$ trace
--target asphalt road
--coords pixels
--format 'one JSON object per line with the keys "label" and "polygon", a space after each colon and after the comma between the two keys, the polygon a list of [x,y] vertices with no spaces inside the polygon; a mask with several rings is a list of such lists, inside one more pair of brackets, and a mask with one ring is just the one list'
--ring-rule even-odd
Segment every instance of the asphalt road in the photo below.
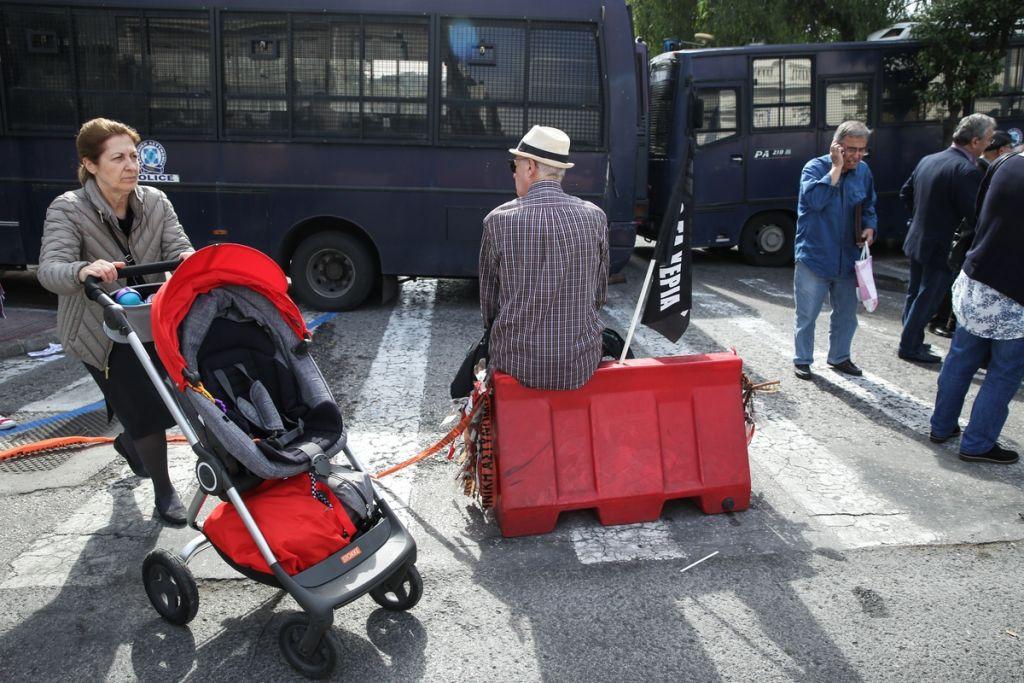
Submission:
{"label": "asphalt road", "polygon": [[[1024,598],[1019,577],[1024,566],[1024,466],[972,465],[957,460],[956,444],[932,445],[926,435],[937,370],[897,360],[900,295],[883,291],[878,311],[861,315],[853,356],[866,375],[856,380],[824,369],[828,310],[820,317],[814,382],[793,379],[791,269],[751,269],[732,252],[696,255],[693,322],[678,347],[641,328],[634,347],[639,356],[736,349],[753,379],[782,379],[781,390],[757,401],[758,431],[749,449],[754,501],[745,512],[706,516],[690,501],[671,502],[656,523],[603,528],[589,511],[565,514],[552,535],[509,539],[456,487],[456,467],[438,456],[383,481],[417,540],[426,593],[409,613],[390,613],[364,598],[336,612],[333,634],[341,655],[337,680],[525,681],[686,680],[1024,680]],[[192,537],[186,530],[163,529],[152,517],[152,493],[108,447],[95,447],[38,468],[0,466],[0,670],[8,680],[294,680],[278,649],[278,627],[299,608],[287,594],[237,578],[212,554],[202,555],[192,567],[199,581],[200,613],[187,629],[163,623],[148,603],[140,581],[140,562],[152,547],[179,548]],[[405,283],[395,302],[339,315],[318,328],[313,352],[346,417],[353,451],[374,470],[402,460],[440,437],[449,408],[447,384],[480,329],[474,282],[428,280]],[[43,361],[0,360],[0,405],[24,422],[43,419],[97,399],[80,366],[71,359]],[[625,284],[613,285],[604,319],[624,332],[646,264],[634,257]],[[1019,393],[1004,432],[1006,446],[1024,446],[1024,414]],[[191,459],[186,448],[172,447],[172,474],[183,492],[191,487]],[[949,342],[931,338],[940,353]]]}

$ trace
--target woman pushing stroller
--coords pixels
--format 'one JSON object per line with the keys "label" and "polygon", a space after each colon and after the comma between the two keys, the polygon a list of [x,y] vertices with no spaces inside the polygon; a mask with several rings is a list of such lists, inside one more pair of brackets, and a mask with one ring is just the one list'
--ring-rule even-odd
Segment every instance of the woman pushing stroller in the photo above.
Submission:
{"label": "woman pushing stroller", "polygon": [[[169,524],[185,524],[186,512],[168,476],[166,430],[176,424],[129,346],[115,343],[102,332],[102,308],[86,298],[82,284],[90,274],[109,284],[116,280],[118,267],[186,258],[194,251],[166,194],[155,188],[139,185],[138,132],[123,123],[97,117],[81,126],[76,141],[81,189],[64,193],[53,201],[47,211],[39,261],[39,283],[58,296],[58,328],[65,351],[83,361],[105,397],[108,410],[120,420],[125,431],[115,439],[114,447],[137,475],[152,478],[158,515]],[[153,359],[157,358],[152,343],[145,345]],[[160,276],[148,276],[149,281],[159,280]],[[129,286],[143,283],[128,281]]]}

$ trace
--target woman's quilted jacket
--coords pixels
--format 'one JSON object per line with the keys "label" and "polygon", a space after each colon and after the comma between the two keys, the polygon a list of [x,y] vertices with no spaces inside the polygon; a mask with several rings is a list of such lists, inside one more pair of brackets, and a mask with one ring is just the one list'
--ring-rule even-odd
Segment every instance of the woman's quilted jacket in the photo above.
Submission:
{"label": "woman's quilted jacket", "polygon": [[[124,234],[119,227],[115,212],[103,197],[94,180],[90,179],[83,188],[65,193],[55,199],[47,210],[40,254],[38,277],[42,285],[58,295],[58,330],[65,351],[101,370],[106,370],[108,358],[113,343],[102,331],[102,308],[86,298],[79,276],[81,269],[95,260],[124,261],[123,252],[113,236],[124,242]],[[134,218],[127,245],[137,265],[175,259],[192,247],[170,202],[162,191],[149,186],[138,186],[128,199]],[[109,292],[123,285],[116,283],[103,284]],[[160,281],[162,276],[146,276],[146,281]]]}

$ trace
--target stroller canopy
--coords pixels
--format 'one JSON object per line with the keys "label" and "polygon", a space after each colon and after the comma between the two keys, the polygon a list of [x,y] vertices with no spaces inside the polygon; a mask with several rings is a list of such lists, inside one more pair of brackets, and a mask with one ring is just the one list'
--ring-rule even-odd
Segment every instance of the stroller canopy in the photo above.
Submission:
{"label": "stroller canopy", "polygon": [[184,391],[188,380],[185,374],[187,364],[180,350],[178,329],[197,297],[216,288],[228,285],[238,285],[258,292],[275,306],[284,321],[300,340],[311,336],[297,307],[287,294],[287,280],[281,268],[270,258],[258,250],[235,244],[220,244],[202,248],[182,263],[154,297],[151,312],[152,333],[158,354],[169,376],[179,390]]}

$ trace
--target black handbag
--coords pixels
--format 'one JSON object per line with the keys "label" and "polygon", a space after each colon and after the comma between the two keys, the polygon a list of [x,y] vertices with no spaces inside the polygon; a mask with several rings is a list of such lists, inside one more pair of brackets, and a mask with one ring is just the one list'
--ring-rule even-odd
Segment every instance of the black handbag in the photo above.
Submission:
{"label": "black handbag", "polygon": [[450,386],[450,394],[453,399],[463,398],[469,396],[473,389],[475,377],[474,370],[480,360],[488,358],[490,329],[487,328],[480,339],[469,351],[459,368]]}

